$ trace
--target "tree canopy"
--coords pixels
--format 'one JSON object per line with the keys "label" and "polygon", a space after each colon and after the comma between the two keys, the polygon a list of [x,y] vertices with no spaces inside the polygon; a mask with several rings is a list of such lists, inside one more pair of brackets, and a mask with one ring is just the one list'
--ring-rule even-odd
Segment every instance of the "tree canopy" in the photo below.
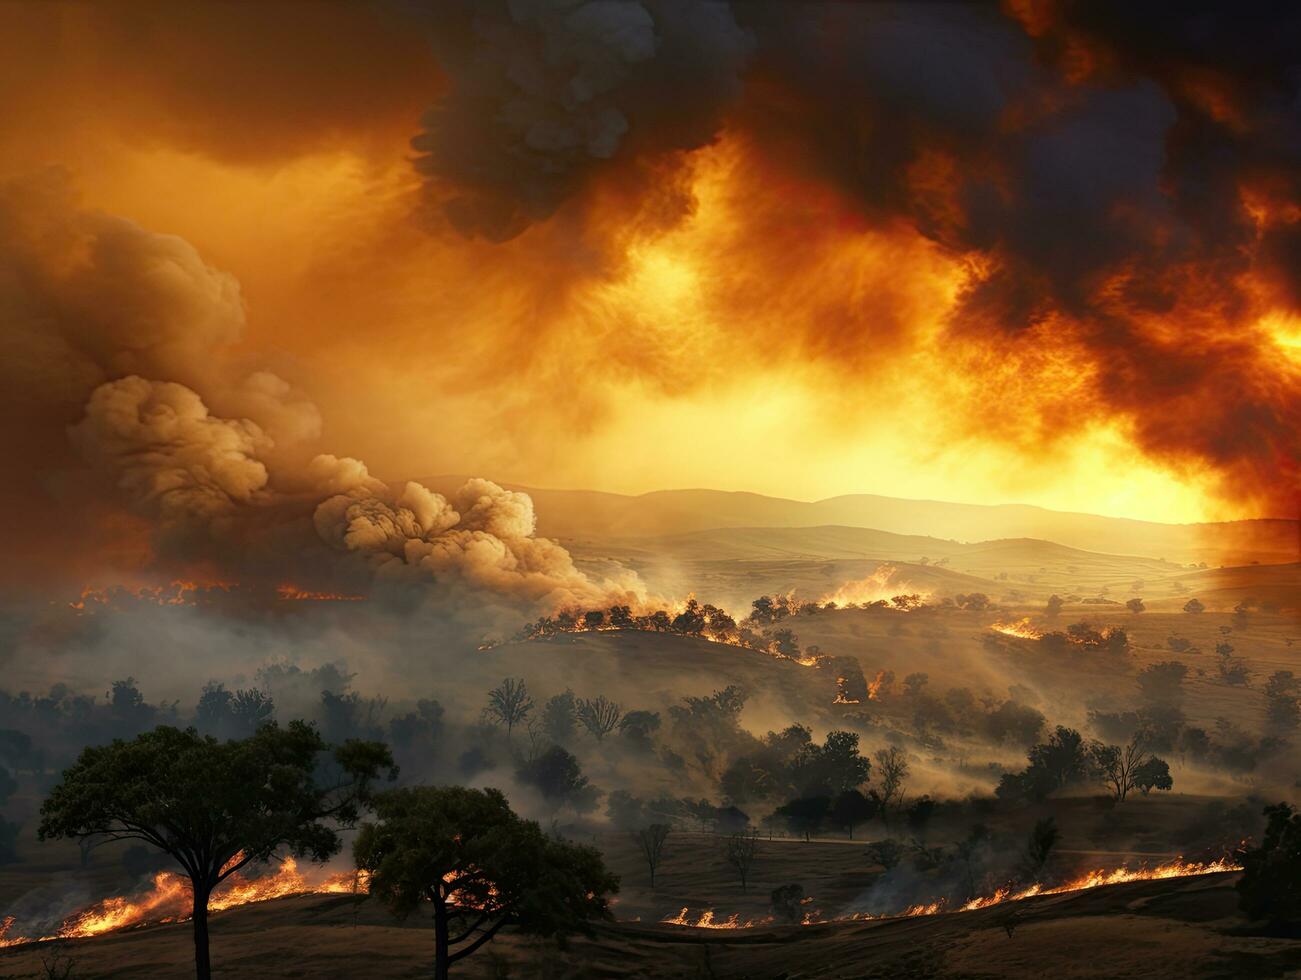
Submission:
{"label": "tree canopy", "polygon": [[283,847],[298,856],[324,861],[341,847],[337,827],[356,822],[374,781],[387,769],[390,779],[397,774],[388,749],[379,743],[350,741],[332,750],[312,726],[296,721],[283,728],[271,722],[246,739],[225,741],[164,725],[131,739],[85,749],[52,791],[42,807],[39,838],[91,838],[144,841],[175,858],[192,882],[197,974],[203,980],[210,975],[206,917],[208,900],[215,886],[250,863],[266,860]]}
{"label": "tree canopy", "polygon": [[369,873],[369,892],[402,918],[429,903],[435,920],[435,978],[447,978],[450,966],[490,941],[504,925],[513,925],[530,934],[553,937],[587,929],[588,919],[608,914],[607,895],[618,891],[618,879],[607,872],[597,850],[546,837],[536,823],[516,816],[498,790],[421,786],[396,789],[379,794],[374,801],[375,822],[365,824],[353,848],[358,867]]}

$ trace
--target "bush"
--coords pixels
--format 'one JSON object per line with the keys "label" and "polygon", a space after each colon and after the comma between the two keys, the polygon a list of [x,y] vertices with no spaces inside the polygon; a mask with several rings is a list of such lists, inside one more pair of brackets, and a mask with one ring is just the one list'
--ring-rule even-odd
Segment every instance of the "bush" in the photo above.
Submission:
{"label": "bush", "polygon": [[1238,858],[1244,869],[1243,874],[1236,887],[1239,893],[1239,904],[1245,914],[1254,919],[1265,919],[1275,922],[1301,922],[1301,817],[1288,803],[1280,803],[1264,809],[1268,822],[1261,846],[1254,848],[1246,848],[1238,852]]}

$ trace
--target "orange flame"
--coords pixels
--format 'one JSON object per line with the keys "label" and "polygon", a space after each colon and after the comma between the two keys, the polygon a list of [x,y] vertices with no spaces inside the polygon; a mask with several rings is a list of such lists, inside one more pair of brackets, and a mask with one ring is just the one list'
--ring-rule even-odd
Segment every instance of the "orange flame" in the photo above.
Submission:
{"label": "orange flame", "polygon": [[[16,920],[11,915],[0,923],[0,948],[30,942],[90,937],[117,930],[155,923],[182,921],[190,917],[192,910],[192,889],[188,878],[174,872],[160,872],[154,876],[152,889],[136,897],[116,896],[102,900],[68,917],[53,934],[38,936],[9,936]],[[299,871],[297,861],[286,856],[273,874],[249,879],[237,873],[233,874],[215,890],[208,903],[209,912],[215,912],[246,904],[305,893],[353,893],[363,889],[366,881],[361,873],[342,873],[308,876]]]}
{"label": "orange flame", "polygon": [[1044,636],[1043,632],[1033,627],[1028,617],[1013,623],[998,622],[991,625],[990,629],[1005,635],[1026,639],[1036,640]]}
{"label": "orange flame", "polygon": [[[972,911],[1042,895],[1055,895],[1130,882],[1188,877],[1241,870],[1241,866],[1227,859],[1204,863],[1185,862],[1181,859],[1154,867],[1102,869],[1091,870],[1064,883],[1051,887],[1039,882],[1019,889],[1008,886],[996,890],[988,895],[977,897],[951,909],[944,900],[910,906],[900,912],[876,915],[867,913],[851,913],[823,921],[816,912],[805,914],[802,924],[808,925],[826,921],[853,921],[908,917],[929,916],[951,911],[959,912]],[[701,913],[694,921],[689,918],[689,908],[683,908],[677,916],[660,920],[664,924],[706,929],[743,929],[768,924],[774,921],[772,917],[742,922],[736,913],[720,922],[712,909]]]}

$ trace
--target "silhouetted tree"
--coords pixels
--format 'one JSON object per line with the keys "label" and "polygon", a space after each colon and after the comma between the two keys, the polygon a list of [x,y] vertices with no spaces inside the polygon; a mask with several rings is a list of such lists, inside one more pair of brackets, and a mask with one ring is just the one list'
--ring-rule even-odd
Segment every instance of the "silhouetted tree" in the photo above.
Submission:
{"label": "silhouetted tree", "polygon": [[906,819],[909,828],[920,838],[924,838],[929,824],[934,815],[937,805],[935,801],[928,795],[923,795],[914,800],[907,810]]}
{"label": "silhouetted tree", "polygon": [[1235,856],[1244,869],[1237,886],[1240,907],[1252,919],[1265,919],[1278,923],[1294,923],[1301,920],[1301,816],[1286,802],[1264,808],[1267,826],[1259,847],[1243,847]]}
{"label": "silhouetted tree", "polygon": [[1166,661],[1150,665],[1138,673],[1137,680],[1140,691],[1145,698],[1152,703],[1169,705],[1176,704],[1182,700],[1183,694],[1182,684],[1188,673],[1188,668],[1185,664],[1175,661]]}
{"label": "silhouetted tree", "polygon": [[655,878],[657,870],[662,860],[664,845],[670,833],[670,826],[665,823],[653,823],[634,832],[632,836],[640,851],[648,867],[651,888],[655,888]]}
{"label": "silhouetted tree", "polygon": [[1041,874],[1060,838],[1060,832],[1053,816],[1047,816],[1037,821],[1028,838],[1026,848],[1026,864],[1028,873],[1033,877]]}
{"label": "silhouetted tree", "polygon": [[878,750],[875,756],[880,777],[878,790],[881,801],[882,814],[887,815],[890,807],[902,803],[903,789],[909,770],[909,765],[903,752],[897,746],[892,746],[887,749]]}
{"label": "silhouetted tree", "polygon": [[835,826],[846,830],[849,839],[853,839],[855,827],[870,820],[877,812],[877,802],[856,789],[848,789],[839,793],[834,799],[830,813],[831,820]]}
{"label": "silhouetted tree", "polygon": [[1168,763],[1164,760],[1154,756],[1146,760],[1136,771],[1133,784],[1146,796],[1153,789],[1160,791],[1169,791],[1174,786]]}
{"label": "silhouetted tree", "polygon": [[1142,598],[1136,597],[1128,600],[1125,605],[1131,614],[1138,614],[1145,611],[1145,605]]}
{"label": "silhouetted tree", "polygon": [[661,718],[658,712],[654,712],[643,710],[635,710],[625,713],[618,726],[621,735],[631,743],[639,748],[646,750],[652,748],[652,736],[661,726]]}
{"label": "silhouetted tree", "polygon": [[1151,759],[1140,736],[1136,735],[1124,746],[1096,744],[1091,751],[1094,765],[1117,802],[1123,802],[1131,789],[1136,788],[1138,778],[1144,767]]}
{"label": "silhouetted tree", "polygon": [[619,705],[608,700],[603,695],[593,699],[581,699],[577,702],[575,713],[578,721],[599,743],[617,726],[621,716],[621,709]]}
{"label": "silhouetted tree", "polygon": [[1197,614],[1204,612],[1205,606],[1197,599],[1192,597],[1183,607],[1184,613]]}
{"label": "silhouetted tree", "polygon": [[1054,617],[1060,614],[1064,606],[1065,602],[1060,595],[1054,594],[1049,597],[1046,604],[1045,611],[1048,616]]}
{"label": "silhouetted tree", "polygon": [[577,700],[573,691],[568,689],[563,692],[552,696],[545,702],[542,713],[542,729],[546,736],[556,743],[564,744],[575,734],[577,722]]}
{"label": "silhouetted tree", "polygon": [[533,700],[529,694],[524,680],[507,678],[497,687],[488,692],[488,704],[485,710],[485,716],[496,725],[505,725],[509,739],[515,726],[524,722],[534,706]]}
{"label": "silhouetted tree", "polygon": [[777,816],[784,818],[791,832],[804,838],[806,842],[811,840],[812,836],[821,830],[830,812],[831,800],[828,796],[821,795],[795,799],[778,808],[775,812]]}
{"label": "silhouetted tree", "polygon": [[133,739],[85,749],[43,804],[38,837],[144,841],[178,861],[192,885],[196,972],[199,980],[210,978],[207,909],[213,888],[251,862],[268,860],[280,847],[323,862],[341,846],[336,827],[353,823],[370,796],[370,785],[386,768],[391,779],[396,773],[387,747],[373,742],[348,742],[334,749],[332,771],[323,771],[322,761],[329,747],[314,729],[296,720],[283,729],[269,723],[248,739],[223,742],[195,731],[162,726]]}
{"label": "silhouetted tree", "polygon": [[527,934],[553,937],[588,929],[588,919],[608,915],[607,895],[618,890],[618,879],[606,870],[598,851],[546,837],[537,824],[514,815],[500,791],[421,786],[397,789],[379,795],[374,802],[376,821],[364,825],[353,849],[358,868],[368,873],[368,891],[398,916],[405,917],[429,904],[434,912],[435,980],[446,980],[451,965],[474,953],[508,924]]}
{"label": "silhouetted tree", "polygon": [[727,839],[725,854],[725,859],[728,865],[738,874],[742,887],[743,893],[747,891],[748,877],[758,851],[758,837],[754,832],[732,833]]}
{"label": "silhouetted tree", "polygon": [[545,800],[556,807],[570,806],[577,811],[589,810],[595,802],[595,795],[575,756],[560,745],[552,745],[540,754],[523,762],[516,770],[517,776],[522,782],[538,790]]}

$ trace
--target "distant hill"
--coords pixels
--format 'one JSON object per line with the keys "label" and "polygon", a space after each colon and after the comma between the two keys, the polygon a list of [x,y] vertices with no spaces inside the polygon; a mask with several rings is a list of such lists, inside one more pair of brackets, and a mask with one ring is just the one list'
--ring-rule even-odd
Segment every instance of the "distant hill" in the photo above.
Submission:
{"label": "distant hill", "polygon": [[[582,541],[659,537],[724,528],[810,528],[840,526],[969,543],[1030,537],[1096,553],[1140,556],[1177,562],[1237,565],[1295,562],[1301,552],[1301,532],[1296,520],[1269,519],[1178,525],[1055,511],[1028,505],[980,505],[911,500],[864,494],[844,495],[810,503],[749,493],[697,489],[660,491],[634,496],[586,490],[554,490],[508,485],[529,492],[536,504],[539,534]],[[446,493],[456,488],[463,477],[443,476],[423,479],[424,484]]]}

